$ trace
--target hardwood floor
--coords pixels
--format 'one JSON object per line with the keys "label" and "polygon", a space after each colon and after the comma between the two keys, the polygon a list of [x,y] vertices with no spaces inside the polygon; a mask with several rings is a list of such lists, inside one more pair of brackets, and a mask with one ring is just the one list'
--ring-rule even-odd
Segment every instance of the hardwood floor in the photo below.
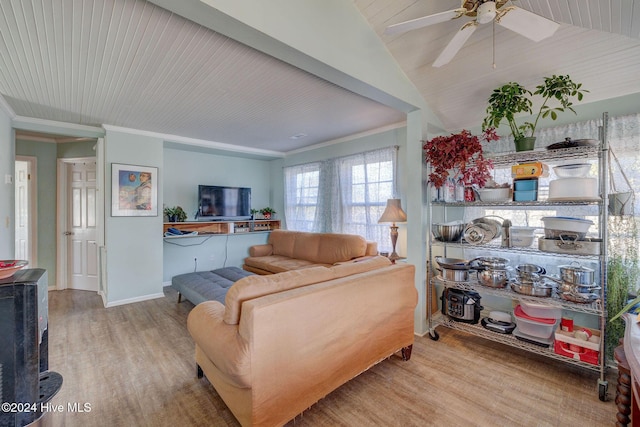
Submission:
{"label": "hardwood floor", "polygon": [[[399,356],[391,357],[334,391],[287,425],[292,426],[593,426],[613,425],[615,421],[615,371],[609,371],[609,402],[598,400],[596,373],[585,370],[445,328],[439,328],[440,340],[435,342],[426,337],[416,337],[411,360],[404,363]],[[63,375],[64,382],[61,390],[50,403],[63,406],[63,412],[48,413],[42,420],[41,426],[237,426],[238,423],[206,379],[196,379],[193,343],[186,329],[186,318],[193,305],[187,301],[177,304],[177,293],[166,287],[164,298],[105,309],[99,296],[91,292],[67,290],[49,292],[50,328],[50,369]],[[84,412],[71,411],[69,406],[76,403],[85,408]]]}

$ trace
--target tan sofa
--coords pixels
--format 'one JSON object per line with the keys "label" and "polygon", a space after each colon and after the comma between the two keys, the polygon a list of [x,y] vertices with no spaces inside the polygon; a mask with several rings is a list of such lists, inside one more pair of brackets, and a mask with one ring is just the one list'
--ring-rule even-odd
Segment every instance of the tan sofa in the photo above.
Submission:
{"label": "tan sofa", "polygon": [[270,233],[267,244],[251,246],[249,250],[249,256],[244,261],[243,269],[259,274],[271,274],[316,266],[330,266],[338,263],[352,261],[364,257],[377,255],[377,243],[366,241],[362,236],[346,234],[328,233],[316,233],[282,230],[275,230]]}
{"label": "tan sofa", "polygon": [[338,387],[382,360],[400,351],[405,360],[409,359],[414,337],[414,311],[417,301],[417,292],[414,285],[415,267],[409,264],[392,265],[386,257],[377,256],[362,261],[327,267],[314,267],[271,275],[253,275],[239,280],[228,291],[224,305],[216,301],[204,302],[193,308],[188,318],[188,329],[196,344],[195,354],[199,377],[205,375],[242,426],[276,426],[284,424]]}

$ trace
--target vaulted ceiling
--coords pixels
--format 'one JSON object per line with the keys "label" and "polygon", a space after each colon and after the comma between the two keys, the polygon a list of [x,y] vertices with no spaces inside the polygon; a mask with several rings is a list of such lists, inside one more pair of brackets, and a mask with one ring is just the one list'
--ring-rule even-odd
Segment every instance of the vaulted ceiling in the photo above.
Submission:
{"label": "vaulted ceiling", "polygon": [[[404,112],[345,89],[310,73],[296,68],[144,0],[3,0],[0,4],[0,94],[17,116],[96,126],[107,124],[277,152],[283,152],[387,126],[394,126],[406,119]],[[515,80],[532,89],[544,75],[568,74],[590,91],[584,102],[592,102],[640,92],[640,0],[515,0],[511,3],[562,24],[554,36],[536,43],[504,28],[490,24],[481,25],[449,64],[436,68],[430,66],[467,17],[392,36],[384,34],[384,29],[391,24],[460,7],[460,0],[352,0],[355,7],[360,11],[443,125],[443,132],[478,126],[483,118],[488,95],[495,86]]]}
{"label": "vaulted ceiling", "polygon": [[542,77],[555,74],[570,75],[574,81],[583,83],[583,87],[590,91],[583,102],[592,102],[640,92],[640,0],[519,0],[508,3],[535,13],[562,24],[553,36],[538,42],[534,42],[514,32],[497,25],[491,23],[480,25],[450,63],[438,68],[431,65],[462,25],[471,20],[467,16],[397,35],[387,35],[383,33],[387,26],[408,20],[458,8],[461,4],[460,0],[427,1],[423,0],[354,0],[358,7],[439,118],[447,131],[452,131],[479,126],[484,116],[486,101],[493,89],[509,81],[516,81],[531,89],[542,82]]}

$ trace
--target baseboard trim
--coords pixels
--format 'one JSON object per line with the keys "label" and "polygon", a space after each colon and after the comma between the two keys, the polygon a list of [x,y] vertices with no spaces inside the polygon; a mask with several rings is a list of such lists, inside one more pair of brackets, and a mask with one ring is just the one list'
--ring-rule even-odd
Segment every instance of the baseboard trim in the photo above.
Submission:
{"label": "baseboard trim", "polygon": [[165,296],[164,293],[156,293],[158,294],[153,294],[132,298],[121,300],[109,302],[105,304],[105,307],[108,308],[123,305],[139,302],[160,298],[162,298]]}

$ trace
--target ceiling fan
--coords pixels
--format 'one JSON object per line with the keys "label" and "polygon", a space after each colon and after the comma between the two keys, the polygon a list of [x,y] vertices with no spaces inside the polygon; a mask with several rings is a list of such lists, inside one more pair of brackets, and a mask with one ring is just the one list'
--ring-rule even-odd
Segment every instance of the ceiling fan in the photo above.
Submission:
{"label": "ceiling fan", "polygon": [[551,36],[560,25],[553,21],[516,6],[505,6],[509,0],[490,1],[486,0],[461,0],[461,8],[422,17],[392,25],[386,28],[385,34],[397,34],[466,16],[474,19],[464,24],[441,53],[433,64],[435,68],[449,63],[480,24],[485,24],[493,21],[506,28],[537,42]]}

